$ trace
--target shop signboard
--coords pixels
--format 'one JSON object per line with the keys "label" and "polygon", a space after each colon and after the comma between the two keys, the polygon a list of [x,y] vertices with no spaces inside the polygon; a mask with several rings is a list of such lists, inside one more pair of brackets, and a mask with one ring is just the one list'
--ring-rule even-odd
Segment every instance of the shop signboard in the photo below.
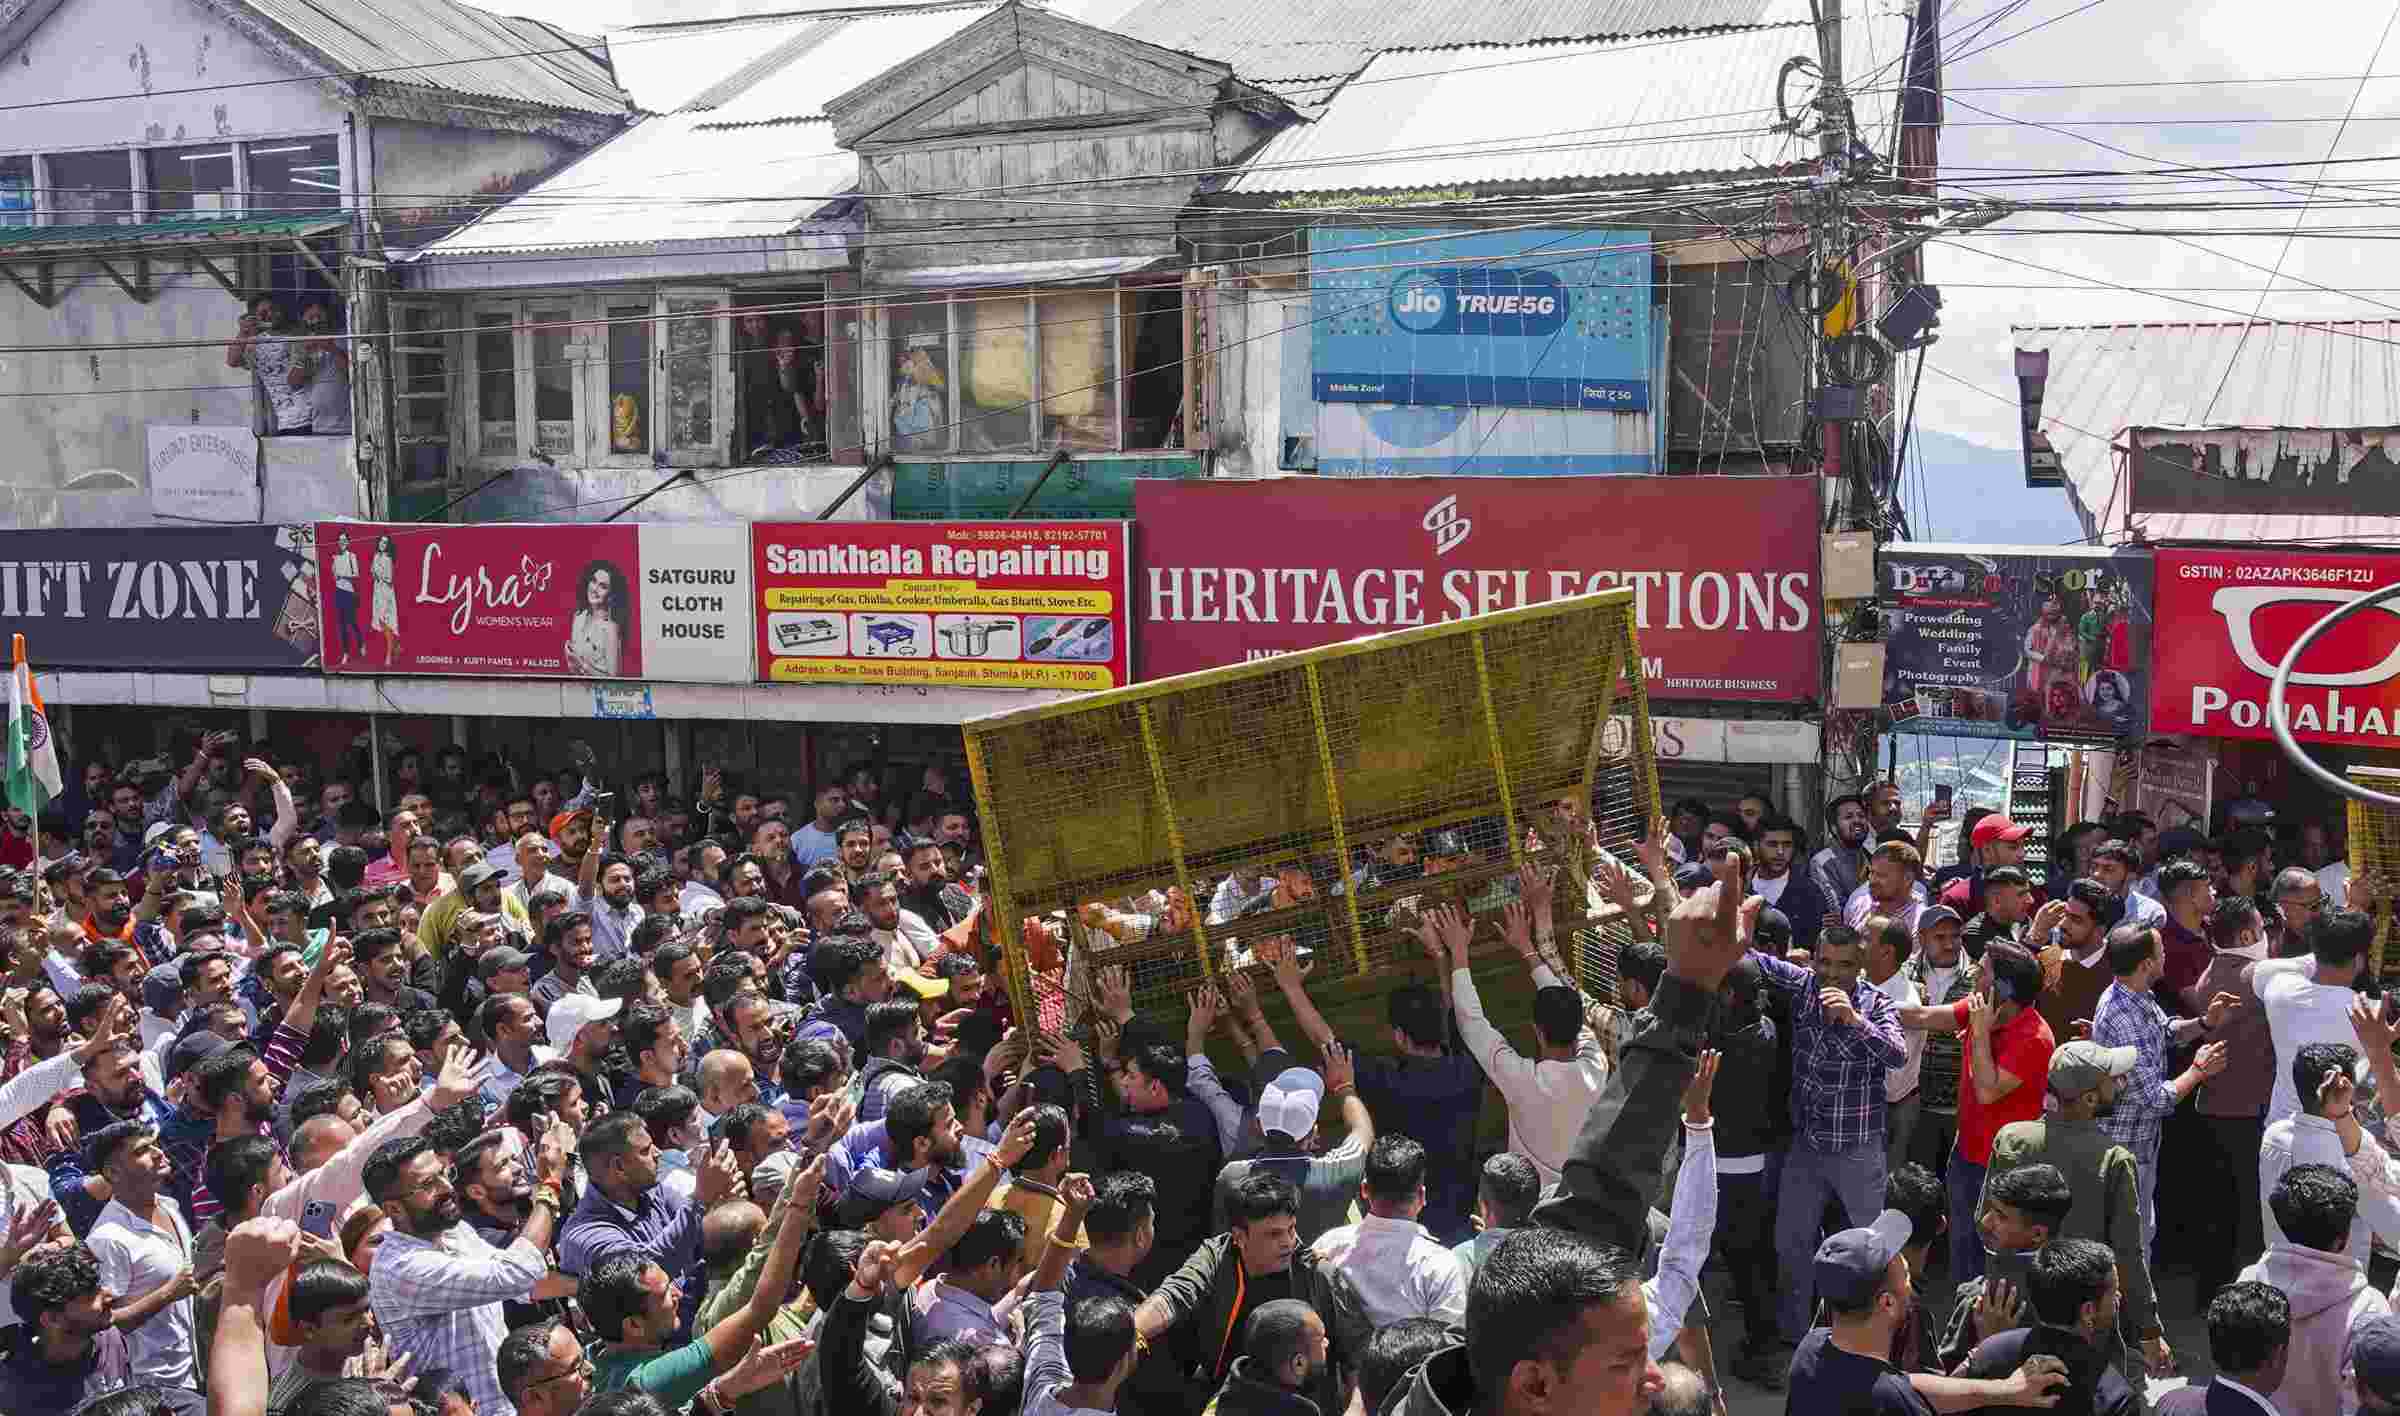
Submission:
{"label": "shop signboard", "polygon": [[1794,703],[1822,697],[1817,487],[1810,477],[1435,478],[1327,479],[1301,477],[1140,483],[1137,490],[1142,671],[1155,678],[1619,586],[1633,588],[1647,688],[1653,698]]}
{"label": "shop signboard", "polygon": [[1557,408],[1634,414],[1649,409],[1652,362],[1651,239],[1646,233],[1582,228],[1477,232],[1369,227],[1315,229],[1311,241],[1311,395],[1316,402]]}
{"label": "shop signboard", "polygon": [[[2162,549],[2157,553],[2159,634],[2151,712],[2154,731],[2220,738],[2269,739],[2266,703],[2274,670],[2303,632],[2341,604],[2400,578],[2400,556],[2263,547],[2236,549]],[[2286,705],[2294,736],[2300,740],[2390,748],[2400,735],[2400,604],[2355,614],[2319,639],[2297,665],[2287,688]]]}
{"label": "shop signboard", "polygon": [[147,469],[153,513],[169,519],[228,524],[255,523],[261,519],[263,494],[259,467],[260,439],[246,426],[148,425],[147,430]]}
{"label": "shop signboard", "polygon": [[324,606],[323,664],[330,673],[359,674],[583,678],[736,683],[750,679],[750,593],[747,526],[519,524],[445,525],[326,522],[318,524],[318,586]]}
{"label": "shop signboard", "polygon": [[752,527],[757,604],[757,661],[765,681],[1093,691],[1131,682],[1129,524],[1122,521],[763,523]]}
{"label": "shop signboard", "polygon": [[2152,561],[2148,550],[2129,549],[1892,544],[1879,551],[1879,597],[1886,634],[1885,700],[1895,730],[1966,737],[2073,742],[2110,741],[2144,732],[2152,632]]}
{"label": "shop signboard", "polygon": [[0,636],[24,634],[31,660],[38,669],[99,669],[180,672],[303,670],[315,661],[318,638],[311,525],[270,525],[0,531]]}

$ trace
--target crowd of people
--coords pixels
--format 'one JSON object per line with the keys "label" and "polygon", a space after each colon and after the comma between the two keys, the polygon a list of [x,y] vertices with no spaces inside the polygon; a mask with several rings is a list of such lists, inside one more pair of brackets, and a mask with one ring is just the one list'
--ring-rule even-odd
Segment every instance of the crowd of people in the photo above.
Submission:
{"label": "crowd of people", "polygon": [[[1191,996],[1180,1034],[1142,1013],[1108,943],[1184,923],[1181,894],[1089,905],[1088,1011],[1020,1018],[997,977],[971,803],[937,770],[899,794],[862,768],[793,810],[707,769],[684,798],[655,773],[615,788],[591,759],[542,775],[450,751],[395,757],[387,810],[354,781],[211,733],[186,758],[90,764],[45,819],[0,818],[0,1029],[0,1411],[108,1416],[660,1416],[1062,1416],[1575,1416],[1722,1412],[1726,1379],[1782,1392],[1794,1413],[2139,1409],[2144,1376],[2173,1373],[2152,1262],[2170,1244],[2199,1270],[2216,1378],[2189,1409],[2343,1413],[2400,1406],[2400,1326],[2387,1299],[2400,1189],[2376,1098],[2400,1094],[2394,1017],[2368,992],[2378,881],[2336,870],[2324,835],[2160,833],[2136,814],[2066,832],[2055,873],[2024,868],[2025,827],[1989,812],[1961,822],[1964,860],[1927,867],[1937,817],[1903,824],[1896,788],[1832,802],[1821,841],[1755,796],[1723,810],[1679,802],[1630,853],[1538,851],[1498,880],[1458,830],[1381,840],[1330,881],[1287,859],[1211,884],[1218,921],[1346,890],[1409,893],[1384,924],[1412,935],[1431,972],[1391,987],[1377,1035],[1341,1037],[1311,997],[1309,950],[1277,934]],[[1586,996],[1557,936],[1561,882],[1600,909],[1618,961],[1613,997]],[[1742,1334],[1720,1370],[1703,1288],[1717,1274]],[[1530,1003],[1531,1029],[1511,1038],[1485,1008],[1497,988]],[[1918,1311],[1918,1283],[1943,1268],[1956,1291],[1946,1315]],[[1484,1148],[1477,1123],[1494,1093],[1507,1109],[1506,1148]],[[1591,833],[1587,803],[1554,804],[1555,841]]]}

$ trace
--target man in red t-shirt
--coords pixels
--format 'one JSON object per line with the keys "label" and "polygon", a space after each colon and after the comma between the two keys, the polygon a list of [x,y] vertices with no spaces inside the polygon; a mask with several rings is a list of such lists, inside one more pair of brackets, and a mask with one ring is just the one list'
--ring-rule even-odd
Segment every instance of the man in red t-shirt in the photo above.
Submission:
{"label": "man in red t-shirt", "polygon": [[2050,1058],[2057,1040],[2035,1006],[2042,987],[2042,968],[2033,954],[2017,944],[1994,940],[1982,958],[1982,981],[1968,997],[1949,1005],[1905,1007],[1898,1010],[1903,1028],[1969,1034],[1957,1101],[1957,1147],[1947,1164],[1953,1278],[1960,1282],[1983,1274],[1983,1256],[1976,1214],[1994,1138],[2002,1125],[2040,1119]]}

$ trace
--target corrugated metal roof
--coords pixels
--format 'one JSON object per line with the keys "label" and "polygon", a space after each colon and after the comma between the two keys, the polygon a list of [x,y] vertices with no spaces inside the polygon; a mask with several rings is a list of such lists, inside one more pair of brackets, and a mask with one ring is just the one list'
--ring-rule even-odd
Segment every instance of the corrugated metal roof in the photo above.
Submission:
{"label": "corrugated metal roof", "polygon": [[705,114],[673,114],[643,120],[556,175],[426,249],[434,257],[525,251],[587,249],[666,242],[771,237],[789,232],[857,185],[856,156],[834,147],[829,125],[819,122],[704,130]]}
{"label": "corrugated metal roof", "polygon": [[1127,36],[1229,63],[1240,78],[1272,86],[1291,80],[1339,78],[1356,72],[1376,52],[1393,49],[1641,34],[1664,30],[1749,25],[1789,17],[1790,0],[1462,0],[1145,0],[1106,27]]}
{"label": "corrugated metal roof", "polygon": [[2109,445],[2129,427],[2254,427],[2335,428],[2400,426],[2400,321],[2212,323],[2018,327],[2013,333],[2018,350],[2047,350],[2051,355],[2043,406],[2043,427],[2062,460],[2071,500],[2089,533],[2113,544],[2136,532],[2152,541],[2324,540],[2389,543],[2400,536],[2400,518],[2147,512],[2129,517],[2118,456]]}
{"label": "corrugated metal roof", "polygon": [[1000,8],[996,4],[982,3],[910,13],[824,20],[807,33],[791,37],[758,62],[747,66],[692,100],[689,107],[708,110],[707,122],[717,126],[823,118],[826,102],[945,41]]}
{"label": "corrugated metal roof", "polygon": [[775,51],[794,36],[820,29],[822,17],[808,15],[671,26],[646,26],[610,32],[607,43],[617,76],[638,110],[649,113],[674,112],[763,53]]}
{"label": "corrugated metal roof", "polygon": [[337,210],[319,210],[281,215],[165,219],[141,223],[28,226],[0,226],[0,249],[33,251],[45,248],[149,246],[194,246],[302,238],[345,229],[351,224],[351,213]]}
{"label": "corrugated metal roof", "polygon": [[603,42],[527,19],[489,13],[451,0],[238,0],[241,4],[330,60],[339,71],[368,71],[372,82],[453,92],[588,113],[621,114],[627,111],[626,96],[611,76]]}
{"label": "corrugated metal roof", "polygon": [[[1335,94],[1318,119],[1277,134],[1224,190],[1237,194],[1419,189],[1432,186],[1751,172],[1815,159],[1816,140],[1765,130],[1775,121],[1775,80],[1784,58],[1816,52],[1814,29],[1802,23],[1693,35],[1656,35],[1630,39],[1388,52]],[[1870,69],[1895,57],[1906,38],[1905,18],[1887,13],[1853,19],[1843,30],[1852,65]]]}

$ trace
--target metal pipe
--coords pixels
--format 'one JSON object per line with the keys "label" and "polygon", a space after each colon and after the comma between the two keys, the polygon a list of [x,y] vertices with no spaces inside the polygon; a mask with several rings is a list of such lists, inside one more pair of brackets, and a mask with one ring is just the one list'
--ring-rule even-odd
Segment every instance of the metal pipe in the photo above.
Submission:
{"label": "metal pipe", "polygon": [[2299,769],[2321,785],[2341,795],[2387,809],[2400,810],[2400,798],[2363,787],[2323,767],[2305,753],[2291,733],[2284,710],[2285,690],[2300,658],[2319,636],[2358,611],[2380,606],[2400,597],[2400,581],[2363,595],[2336,608],[2299,636],[2277,667],[2270,684],[2267,708],[2269,723],[2281,752]]}
{"label": "metal pipe", "polygon": [[896,465],[894,457],[888,452],[879,456],[850,484],[819,513],[815,519],[821,521],[828,520],[878,473]]}
{"label": "metal pipe", "polygon": [[1015,519],[1024,513],[1048,479],[1057,468],[1069,461],[1069,453],[1062,449],[1055,452],[1042,471],[1010,512],[1007,519]]}
{"label": "metal pipe", "polygon": [[629,502],[624,506],[604,519],[604,523],[613,522],[635,509],[650,499],[683,481],[695,477],[691,468],[684,468],[679,470],[673,475]]}

